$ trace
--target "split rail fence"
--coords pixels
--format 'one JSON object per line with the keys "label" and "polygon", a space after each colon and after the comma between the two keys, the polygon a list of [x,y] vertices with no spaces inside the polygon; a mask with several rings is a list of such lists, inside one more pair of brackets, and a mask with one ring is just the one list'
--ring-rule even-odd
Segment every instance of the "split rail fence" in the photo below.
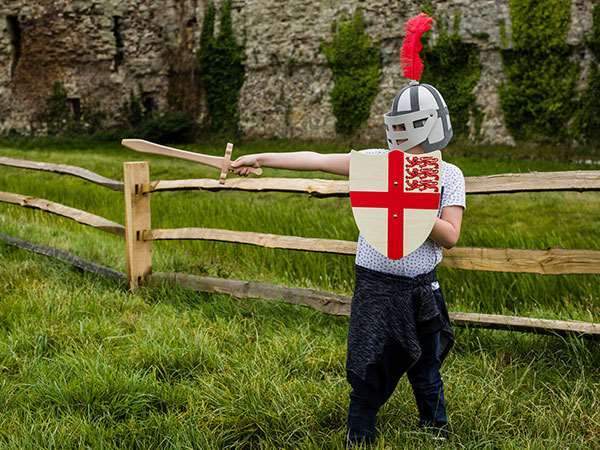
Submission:
{"label": "split rail fence", "polygon": [[[351,298],[334,293],[258,282],[152,271],[152,242],[156,240],[204,240],[246,244],[272,248],[351,255],[356,253],[356,242],[352,241],[312,238],[206,228],[152,229],[150,201],[152,193],[180,190],[204,190],[215,192],[222,190],[261,191],[307,193],[317,198],[349,196],[349,185],[347,181],[293,178],[242,178],[228,179],[224,185],[215,179],[163,180],[151,180],[148,162],[124,162],[124,182],[113,180],[79,167],[0,157],[0,165],[72,175],[113,190],[124,192],[125,208],[125,226],[93,214],[47,200],[8,192],[0,192],[0,201],[37,209],[62,216],[78,222],[125,238],[128,285],[133,290],[144,284],[168,281],[202,292],[223,293],[239,298],[263,298],[308,306],[328,314],[350,315]],[[502,249],[492,248],[457,247],[444,251],[443,266],[459,269],[527,273],[546,275],[571,274],[600,274],[600,251],[552,248],[544,250]],[[466,191],[468,195],[550,191],[600,191],[600,171],[567,171],[563,172],[537,172],[471,177],[466,177]],[[588,337],[600,337],[600,324],[577,321],[563,321],[499,315],[455,312],[449,314],[454,325],[564,335],[573,333]],[[126,277],[111,269],[102,267],[57,249],[38,246],[39,252],[74,264],[86,270],[94,270],[105,275]],[[21,240],[0,235],[6,242],[36,251],[36,246]]]}

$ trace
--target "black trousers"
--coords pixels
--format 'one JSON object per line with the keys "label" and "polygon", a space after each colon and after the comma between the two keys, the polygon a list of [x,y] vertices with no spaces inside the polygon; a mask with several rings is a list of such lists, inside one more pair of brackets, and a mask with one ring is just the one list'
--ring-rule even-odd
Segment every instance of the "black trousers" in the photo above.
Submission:
{"label": "black trousers", "polygon": [[[380,363],[368,366],[366,380],[362,380],[351,372],[347,372],[347,378],[352,388],[347,421],[349,437],[353,439],[361,439],[374,440],[376,436],[376,416],[378,411],[392,395],[401,376],[406,372],[412,387],[419,413],[419,422],[421,426],[444,426],[447,422],[443,386],[440,371],[441,362],[440,357],[440,331],[428,334],[420,335],[419,340],[422,350],[421,358],[407,371],[403,351],[398,345],[388,345],[384,347],[384,351]],[[435,294],[441,296],[441,291],[436,289]]]}

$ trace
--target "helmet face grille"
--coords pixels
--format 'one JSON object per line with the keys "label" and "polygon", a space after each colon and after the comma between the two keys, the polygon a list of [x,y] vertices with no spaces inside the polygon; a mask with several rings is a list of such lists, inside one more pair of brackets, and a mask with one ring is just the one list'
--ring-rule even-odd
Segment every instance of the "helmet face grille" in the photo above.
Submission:
{"label": "helmet face grille", "polygon": [[421,110],[394,116],[387,114],[383,117],[386,125],[386,131],[388,142],[388,146],[392,149],[407,150],[424,141],[430,134],[433,128],[439,120],[437,116],[437,110],[432,108],[427,110]]}
{"label": "helmet face grille", "polygon": [[[433,86],[426,84],[411,84],[402,89],[395,97],[391,111],[384,116],[388,145],[390,149],[407,150],[419,144],[428,152],[444,148],[453,136],[448,109],[444,100],[439,92]],[[398,133],[403,135],[402,141],[399,145]],[[433,117],[429,117],[430,110],[434,112]]]}

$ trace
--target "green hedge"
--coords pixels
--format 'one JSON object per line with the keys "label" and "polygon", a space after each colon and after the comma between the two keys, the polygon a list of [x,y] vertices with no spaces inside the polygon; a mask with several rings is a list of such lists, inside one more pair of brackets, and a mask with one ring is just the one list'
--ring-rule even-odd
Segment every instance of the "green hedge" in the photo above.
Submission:
{"label": "green hedge", "polygon": [[587,44],[595,59],[591,63],[588,87],[582,96],[576,122],[577,139],[579,140],[600,145],[600,67],[598,63],[600,59],[600,4],[596,4],[593,10],[593,23],[592,30],[587,40]]}
{"label": "green hedge", "polygon": [[202,29],[199,60],[201,77],[204,85],[209,115],[209,129],[219,134],[232,134],[239,135],[239,113],[238,104],[241,88],[244,82],[245,70],[243,62],[244,48],[237,43],[233,31],[231,12],[231,0],[226,0],[221,4],[220,30],[216,37],[214,33],[215,18],[216,12],[214,4],[209,2],[205,12]]}
{"label": "green hedge", "polygon": [[473,91],[480,77],[481,71],[479,56],[479,50],[476,45],[463,42],[458,33],[460,17],[455,15],[452,33],[448,31],[445,21],[441,18],[436,18],[436,22],[439,29],[439,37],[432,46],[428,32],[425,37],[424,48],[422,52],[425,67],[421,82],[431,84],[439,90],[447,104],[449,109],[454,135],[460,137],[468,137],[469,133],[468,121],[471,115],[475,121],[475,129],[478,136],[482,117],[482,113],[478,109]]}
{"label": "green hedge", "polygon": [[507,80],[500,89],[500,97],[506,123],[515,138],[533,140],[564,139],[570,136],[568,124],[576,109],[575,87],[579,72],[578,63],[569,61],[573,50],[566,44],[566,37],[570,24],[570,3],[563,0],[509,0],[512,25],[512,48],[502,50],[502,59]]}
{"label": "green hedge", "polygon": [[99,110],[97,102],[92,100],[83,99],[78,116],[69,104],[69,99],[64,84],[60,81],[55,81],[52,86],[52,92],[47,98],[43,109],[35,115],[34,122],[45,125],[47,134],[51,136],[57,136],[87,134],[93,134],[101,130],[106,117],[105,113]]}
{"label": "green hedge", "polygon": [[358,9],[352,18],[332,25],[335,33],[331,42],[322,44],[321,48],[325,55],[333,74],[334,86],[330,94],[333,111],[336,118],[336,131],[341,134],[354,134],[369,117],[372,103],[377,93],[381,72],[381,59],[378,46],[373,45],[371,39],[366,33],[362,14]]}

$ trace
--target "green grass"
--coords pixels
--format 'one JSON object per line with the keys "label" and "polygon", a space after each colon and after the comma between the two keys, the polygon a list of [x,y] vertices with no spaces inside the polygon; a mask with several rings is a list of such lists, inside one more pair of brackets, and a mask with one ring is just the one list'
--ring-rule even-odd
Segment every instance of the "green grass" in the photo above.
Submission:
{"label": "green grass", "polygon": [[[344,376],[347,318],[328,316],[304,307],[262,300],[240,300],[161,286],[128,294],[113,282],[79,272],[62,264],[0,243],[0,407],[0,445],[7,447],[264,448],[343,448],[349,388]],[[600,437],[600,348],[591,341],[496,331],[457,329],[457,342],[443,369],[448,409],[455,436],[447,448],[591,448]],[[319,199],[297,194],[226,192],[177,192],[152,195],[153,228],[195,226],[352,240],[358,235],[347,199]],[[468,197],[460,246],[600,249],[600,196],[596,193],[539,193]],[[221,243],[181,241],[155,243],[154,270],[247,279],[328,290],[350,295],[353,287],[353,258]],[[438,269],[449,310],[527,315],[537,317],[597,321],[600,316],[600,277],[595,275],[545,276]],[[124,243],[120,238],[41,212],[0,203],[0,232],[71,251],[78,255],[124,271]],[[0,149],[0,155],[77,165],[120,180],[123,161],[150,160],[152,179],[217,177],[218,171],[166,158],[136,154],[113,145],[57,148],[33,142]],[[68,176],[0,167],[0,190],[43,197],[124,223],[122,195]],[[570,155],[540,151],[455,147],[444,156],[461,167],[466,176],[504,172],[588,169],[595,167],[574,163]],[[435,448],[435,444],[416,430],[416,410],[408,382],[403,378],[392,398],[379,413],[380,448]],[[282,140],[244,143],[233,155],[259,151],[292,150],[346,151],[350,143],[290,143]],[[266,168],[263,175],[339,179],[343,178],[322,173],[283,171]],[[186,147],[222,155],[222,144]]]}

